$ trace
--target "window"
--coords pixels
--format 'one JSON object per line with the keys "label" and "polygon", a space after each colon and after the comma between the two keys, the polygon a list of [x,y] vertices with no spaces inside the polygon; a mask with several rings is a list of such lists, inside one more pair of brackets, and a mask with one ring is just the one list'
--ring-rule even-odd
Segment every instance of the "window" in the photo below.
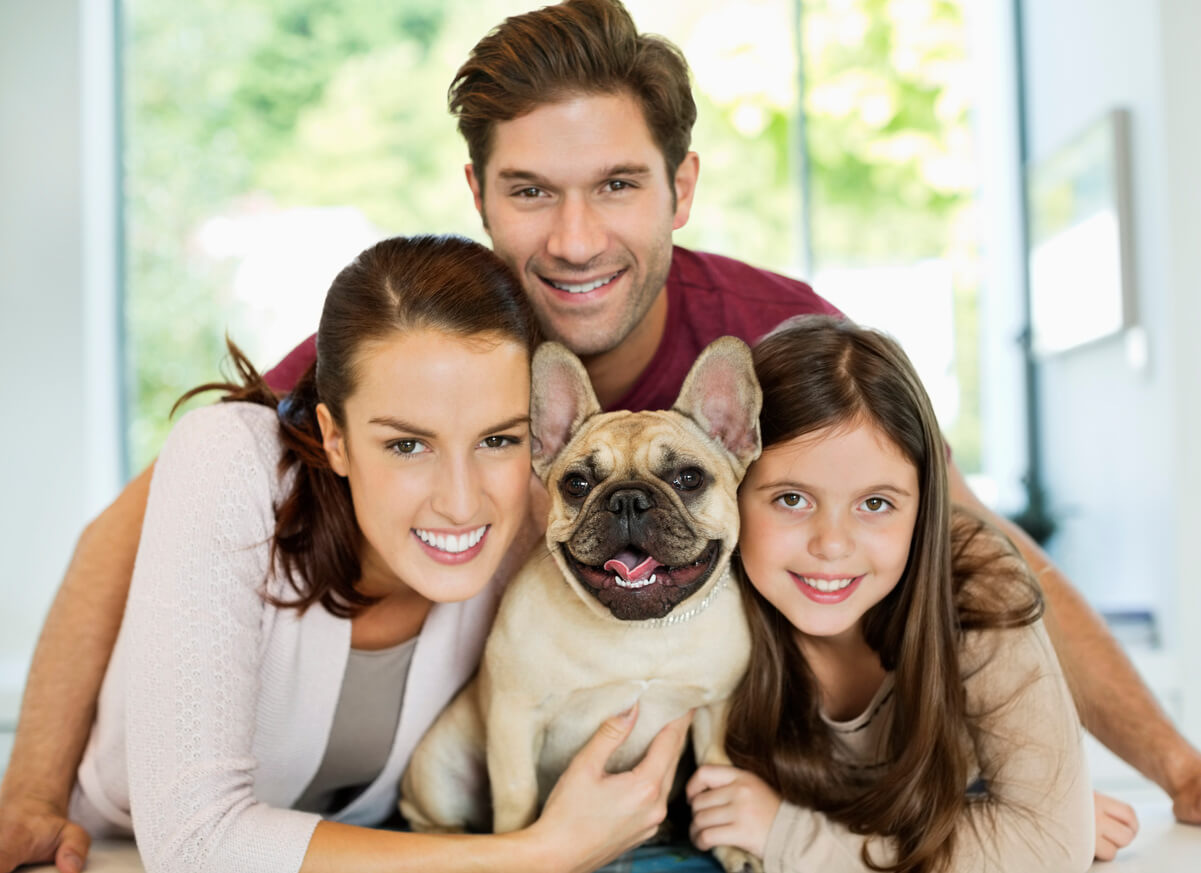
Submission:
{"label": "window", "polygon": [[[530,0],[410,0],[383,7],[369,0],[283,0],[254,4],[215,0],[181,6],[125,0],[127,356],[130,387],[129,464],[138,470],[153,457],[170,426],[165,414],[183,390],[215,377],[226,332],[264,369],[315,329],[326,285],[339,267],[372,241],[395,232],[454,231],[485,240],[462,177],[465,149],[445,108],[445,91],[458,65],[487,26],[531,7]],[[805,278],[853,317],[898,335],[921,370],[962,468],[980,469],[976,232],[973,227],[975,168],[963,72],[967,63],[961,5],[933,0],[680,0],[628,0],[640,29],[664,34],[682,47],[693,69],[699,117],[693,140],[703,166],[698,201],[678,242]]]}

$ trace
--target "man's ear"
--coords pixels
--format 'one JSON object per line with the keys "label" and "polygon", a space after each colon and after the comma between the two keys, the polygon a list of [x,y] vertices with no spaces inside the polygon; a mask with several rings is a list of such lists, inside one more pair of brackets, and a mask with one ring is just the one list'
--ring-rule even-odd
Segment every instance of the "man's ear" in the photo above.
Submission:
{"label": "man's ear", "polygon": [[473,161],[464,165],[465,176],[468,184],[473,196],[474,205],[481,219],[482,224],[485,230],[488,231],[488,223],[484,209],[483,184],[483,179],[477,176]]}
{"label": "man's ear", "polygon": [[544,342],[537,348],[532,364],[531,427],[533,435],[532,463],[535,471],[544,482],[556,457],[588,418],[600,412],[600,406],[585,369],[579,359],[564,346],[555,342]]}
{"label": "man's ear", "polygon": [[322,442],[325,453],[331,468],[340,476],[347,477],[349,472],[348,456],[344,436],[341,430],[335,422],[329,409],[324,403],[319,403],[316,408],[318,422],[322,437]]}
{"label": "man's ear", "polygon": [[673,223],[673,230],[678,230],[686,224],[689,218],[699,174],[699,157],[696,152],[689,151],[677,169],[673,181],[676,200],[676,205]]}

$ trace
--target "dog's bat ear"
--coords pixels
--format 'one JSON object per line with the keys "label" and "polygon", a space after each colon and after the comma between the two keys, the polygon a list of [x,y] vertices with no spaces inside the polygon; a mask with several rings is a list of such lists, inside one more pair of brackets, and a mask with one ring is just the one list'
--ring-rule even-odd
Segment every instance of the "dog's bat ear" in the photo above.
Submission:
{"label": "dog's bat ear", "polygon": [[673,409],[691,418],[713,439],[725,447],[741,467],[740,474],[761,452],[759,416],[762,401],[762,393],[754,371],[750,349],[742,340],[727,335],[716,340],[702,351],[687,376]]}
{"label": "dog's bat ear", "polygon": [[545,342],[538,347],[533,358],[531,402],[532,462],[536,472],[544,481],[553,461],[582,424],[591,416],[601,411],[586,370],[577,357],[561,344],[554,342]]}

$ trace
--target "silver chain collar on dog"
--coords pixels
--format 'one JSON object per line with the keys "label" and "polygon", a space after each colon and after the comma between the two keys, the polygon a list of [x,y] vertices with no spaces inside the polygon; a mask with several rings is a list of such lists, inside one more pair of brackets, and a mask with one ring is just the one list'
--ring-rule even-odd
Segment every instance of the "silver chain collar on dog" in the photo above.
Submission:
{"label": "silver chain collar on dog", "polygon": [[648,620],[640,623],[644,627],[655,628],[668,626],[687,621],[704,611],[718,595],[722,591],[727,587],[730,575],[730,568],[727,566],[721,577],[702,601],[692,608],[682,612],[670,614],[662,618]]}

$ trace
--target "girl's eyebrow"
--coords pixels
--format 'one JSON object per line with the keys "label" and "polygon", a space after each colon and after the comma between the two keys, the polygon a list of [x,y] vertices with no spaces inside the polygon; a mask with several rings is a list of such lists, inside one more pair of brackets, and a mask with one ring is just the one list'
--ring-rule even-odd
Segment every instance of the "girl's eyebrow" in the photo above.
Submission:
{"label": "girl's eyebrow", "polygon": [[[793,489],[803,491],[811,491],[815,489],[802,483],[789,480],[778,480],[771,482],[765,483],[757,487],[755,491],[765,491],[781,489]],[[893,484],[881,483],[870,487],[856,490],[861,493],[889,492],[901,497],[911,497],[910,492]]]}

